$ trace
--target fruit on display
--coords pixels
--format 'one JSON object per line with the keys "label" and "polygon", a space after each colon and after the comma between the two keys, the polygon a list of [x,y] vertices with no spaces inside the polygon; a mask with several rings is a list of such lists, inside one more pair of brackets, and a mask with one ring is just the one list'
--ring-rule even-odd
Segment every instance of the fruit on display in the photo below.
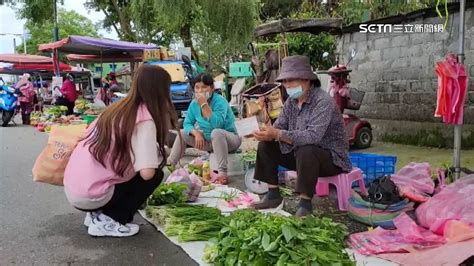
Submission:
{"label": "fruit on display", "polygon": [[81,98],[77,100],[76,101],[74,109],[79,113],[83,113],[89,109],[90,109],[91,105],[87,100]]}

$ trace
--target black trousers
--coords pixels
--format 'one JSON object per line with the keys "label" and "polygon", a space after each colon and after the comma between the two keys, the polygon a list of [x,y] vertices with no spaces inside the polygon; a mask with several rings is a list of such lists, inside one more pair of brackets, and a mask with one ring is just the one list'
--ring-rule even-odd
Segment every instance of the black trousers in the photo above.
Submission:
{"label": "black trousers", "polygon": [[67,100],[66,105],[68,109],[66,116],[67,115],[73,115],[74,113],[75,102],[72,102],[68,101]]}
{"label": "black trousers", "polygon": [[303,193],[310,197],[313,197],[318,177],[334,176],[343,172],[340,168],[332,163],[330,152],[315,145],[310,145],[299,147],[293,152],[287,154],[283,154],[280,149],[278,142],[259,142],[258,146],[256,164],[255,174],[254,178],[260,181],[273,185],[278,185],[278,166],[282,166],[291,170],[296,170],[297,174],[296,192]]}
{"label": "black trousers", "polygon": [[110,201],[104,206],[95,210],[82,210],[85,211],[100,211],[118,222],[122,224],[130,223],[133,219],[134,215],[140,207],[160,184],[163,178],[163,173],[161,169],[156,169],[156,174],[151,180],[144,180],[138,172],[133,179],[127,182],[115,185],[114,193]]}

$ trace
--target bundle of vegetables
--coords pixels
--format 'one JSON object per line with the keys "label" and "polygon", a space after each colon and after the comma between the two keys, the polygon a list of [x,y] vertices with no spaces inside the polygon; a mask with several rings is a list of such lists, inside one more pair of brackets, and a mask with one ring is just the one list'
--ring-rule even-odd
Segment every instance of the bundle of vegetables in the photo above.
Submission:
{"label": "bundle of vegetables", "polygon": [[148,205],[157,206],[168,204],[184,203],[187,198],[186,189],[187,191],[187,186],[183,184],[175,183],[171,183],[167,184],[163,183],[159,186],[158,186],[149,198],[147,202]]}
{"label": "bundle of vegetables", "polygon": [[203,166],[204,162],[202,159],[198,158],[195,159],[189,163],[187,167],[190,174],[193,173],[194,173],[199,176],[202,176]]}
{"label": "bundle of vegetables", "polygon": [[251,149],[246,151],[242,154],[242,161],[246,163],[254,163],[256,160],[257,155],[257,151],[255,149]]}
{"label": "bundle of vegetables", "polygon": [[217,208],[207,207],[203,205],[196,205],[178,204],[159,207],[148,206],[146,209],[147,216],[151,218],[158,223],[164,226],[165,232],[168,236],[177,236],[178,240],[183,242],[196,241],[206,241],[217,236],[222,228],[223,226],[223,217],[221,213]]}
{"label": "bundle of vegetables", "polygon": [[74,109],[79,113],[83,113],[90,108],[90,103],[86,100],[82,98],[81,98],[77,100],[76,100]]}
{"label": "bundle of vegetables", "polygon": [[39,123],[41,118],[42,118],[43,114],[40,112],[35,111],[30,114],[30,124],[31,126],[35,126]]}
{"label": "bundle of vegetables", "polygon": [[303,219],[278,215],[263,214],[254,210],[247,209],[236,211],[226,218],[226,226],[222,228],[217,238],[213,240],[213,244],[206,247],[204,260],[215,265],[331,265],[335,264],[342,265],[356,265],[344,249],[344,239],[347,233],[343,225],[338,224],[327,218],[307,217]]}
{"label": "bundle of vegetables", "polygon": [[59,117],[65,113],[68,110],[66,106],[54,106],[45,110],[45,113],[48,114],[49,114],[55,117]]}

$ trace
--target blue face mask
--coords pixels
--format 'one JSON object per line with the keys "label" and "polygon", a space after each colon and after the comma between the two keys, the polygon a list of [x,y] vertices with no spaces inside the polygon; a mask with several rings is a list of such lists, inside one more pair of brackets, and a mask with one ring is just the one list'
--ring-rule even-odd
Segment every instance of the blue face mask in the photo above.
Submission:
{"label": "blue face mask", "polygon": [[300,98],[303,94],[303,88],[300,86],[295,86],[297,87],[287,88],[287,92],[290,98],[296,99]]}

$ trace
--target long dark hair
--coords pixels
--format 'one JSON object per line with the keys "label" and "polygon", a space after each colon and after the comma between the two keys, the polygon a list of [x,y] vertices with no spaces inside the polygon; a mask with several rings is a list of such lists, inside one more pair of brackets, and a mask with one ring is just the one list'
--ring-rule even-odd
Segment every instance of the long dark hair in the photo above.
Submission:
{"label": "long dark hair", "polygon": [[109,163],[115,173],[121,177],[133,162],[130,153],[132,149],[131,145],[131,141],[135,126],[138,109],[141,104],[145,105],[152,117],[156,127],[157,137],[157,141],[159,145],[159,152],[163,160],[158,168],[162,169],[165,166],[167,157],[164,149],[170,127],[177,128],[177,120],[176,113],[172,104],[170,91],[171,79],[170,75],[162,68],[156,65],[142,64],[135,73],[130,91],[127,97],[109,106],[100,116],[95,126],[95,129],[87,136],[88,140],[85,144],[90,144],[89,150],[94,157],[102,166],[106,167],[106,162]]}

